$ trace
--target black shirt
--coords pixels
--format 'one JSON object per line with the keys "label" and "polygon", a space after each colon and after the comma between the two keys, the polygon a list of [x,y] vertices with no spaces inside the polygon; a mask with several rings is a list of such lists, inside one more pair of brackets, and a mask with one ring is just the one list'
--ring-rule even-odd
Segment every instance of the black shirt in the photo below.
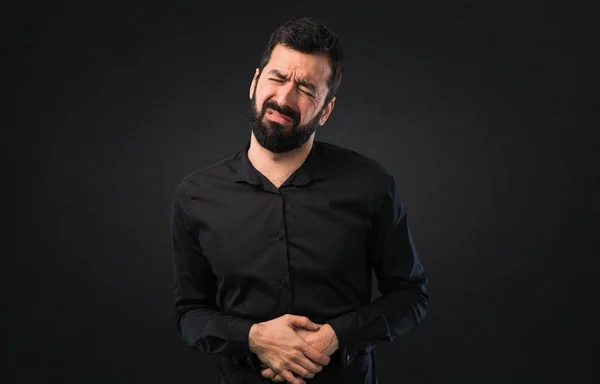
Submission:
{"label": "black shirt", "polygon": [[[374,360],[371,350],[378,342],[389,341],[418,325],[426,314],[428,304],[427,279],[412,240],[404,207],[398,196],[394,179],[379,163],[353,151],[316,140],[306,160],[278,189],[254,167],[247,157],[249,143],[236,154],[186,176],[175,191],[172,209],[171,236],[173,249],[174,289],[177,328],[186,342],[194,349],[222,356],[225,367],[222,382],[272,382],[261,376],[258,358],[249,351],[248,335],[251,325],[287,314],[306,316],[314,322],[331,324],[338,338],[340,347],[328,365],[310,381],[316,383],[320,377],[341,378],[361,355]],[[343,382],[376,382],[359,376],[374,375],[374,361],[365,363],[370,372],[354,373]],[[372,269],[376,274],[381,297],[371,303]]]}

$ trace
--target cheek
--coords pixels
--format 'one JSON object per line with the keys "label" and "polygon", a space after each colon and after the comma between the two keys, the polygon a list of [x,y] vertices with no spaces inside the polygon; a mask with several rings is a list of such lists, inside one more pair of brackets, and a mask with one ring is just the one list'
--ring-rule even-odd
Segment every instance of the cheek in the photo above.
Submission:
{"label": "cheek", "polygon": [[256,93],[254,102],[255,108],[255,112],[258,114],[256,115],[260,115],[261,112],[263,107],[263,99],[257,94]]}
{"label": "cheek", "polygon": [[258,89],[255,95],[255,99],[256,101],[255,103],[259,112],[261,111],[265,101],[272,97],[273,96],[268,90],[262,89]]}
{"label": "cheek", "polygon": [[260,81],[257,85],[256,93],[257,97],[259,97],[263,100],[266,98],[272,97],[275,93],[275,88],[270,85],[267,83],[260,83]]}
{"label": "cheek", "polygon": [[308,123],[308,122],[314,118],[317,112],[317,111],[312,104],[308,103],[304,103],[300,105],[298,105],[301,116],[302,124]]}

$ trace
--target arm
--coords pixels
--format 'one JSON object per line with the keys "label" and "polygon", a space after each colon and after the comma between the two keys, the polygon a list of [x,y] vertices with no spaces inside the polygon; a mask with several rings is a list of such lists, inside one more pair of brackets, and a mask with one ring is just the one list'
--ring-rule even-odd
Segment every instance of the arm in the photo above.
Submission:
{"label": "arm", "polygon": [[427,278],[413,243],[403,205],[397,195],[395,182],[392,176],[386,174],[385,180],[375,184],[372,203],[374,212],[373,233],[369,241],[368,255],[378,280],[378,288],[382,296],[369,304],[328,321],[337,335],[342,359],[348,354],[355,356],[358,348],[367,345],[373,345],[383,341],[389,341],[417,326],[425,316],[428,308]]}
{"label": "arm", "polygon": [[197,237],[191,234],[189,226],[190,206],[192,196],[188,193],[185,180],[177,189],[173,200],[171,216],[171,235],[174,281],[174,293],[177,329],[190,347],[195,350],[220,355],[228,355],[250,362],[252,367],[257,361],[249,350],[248,337],[249,331],[254,322],[249,320],[223,315],[216,304],[216,299],[217,282],[210,265],[201,248]]}

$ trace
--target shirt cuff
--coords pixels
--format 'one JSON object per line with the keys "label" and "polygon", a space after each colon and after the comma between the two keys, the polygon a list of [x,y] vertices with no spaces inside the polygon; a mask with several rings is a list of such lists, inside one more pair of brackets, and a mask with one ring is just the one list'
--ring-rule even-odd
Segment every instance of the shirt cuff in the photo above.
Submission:
{"label": "shirt cuff", "polygon": [[234,353],[242,359],[244,363],[249,365],[252,369],[256,371],[260,369],[260,361],[256,355],[249,350],[249,333],[250,329],[256,322],[251,320],[236,318],[230,324],[229,329],[231,333],[231,337],[230,340],[236,352]]}
{"label": "shirt cuff", "polygon": [[249,333],[250,329],[255,322],[250,320],[237,318],[232,320],[228,325],[229,336],[229,340],[234,350],[245,353],[250,352],[249,347]]}
{"label": "shirt cuff", "polygon": [[350,312],[332,319],[327,322],[333,329],[338,339],[339,352],[342,366],[347,366],[354,357],[356,353],[356,348],[352,340],[358,329],[356,321],[356,312]]}

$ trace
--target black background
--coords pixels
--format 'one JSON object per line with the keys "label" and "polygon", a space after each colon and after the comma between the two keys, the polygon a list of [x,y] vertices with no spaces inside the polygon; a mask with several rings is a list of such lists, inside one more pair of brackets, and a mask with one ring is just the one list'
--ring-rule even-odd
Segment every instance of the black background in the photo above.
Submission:
{"label": "black background", "polygon": [[540,383],[560,378],[564,382],[594,376],[599,356],[594,312],[599,303],[594,264],[598,256],[599,144],[597,140],[599,20],[591,5],[569,3],[553,6],[539,2],[452,2],[448,5],[367,2],[361,5],[318,2],[228,4],[70,1],[23,5],[4,14],[9,27],[7,90],[13,91],[5,105],[13,123],[4,146],[14,157],[6,175],[15,176],[5,187],[15,191],[8,205],[15,211],[7,232],[15,248],[6,258],[5,373],[19,382],[79,383],[214,383],[216,358],[190,350],[176,331],[172,297],[172,276],[169,232],[170,204],[174,188],[184,176],[237,150],[250,138],[246,118],[249,85],[271,31],[283,21],[306,14],[318,18],[338,33],[346,52],[346,68],[334,112],[316,138],[353,149],[382,162],[396,177],[418,251],[430,277],[430,312],[420,327],[377,349],[380,383]]}

